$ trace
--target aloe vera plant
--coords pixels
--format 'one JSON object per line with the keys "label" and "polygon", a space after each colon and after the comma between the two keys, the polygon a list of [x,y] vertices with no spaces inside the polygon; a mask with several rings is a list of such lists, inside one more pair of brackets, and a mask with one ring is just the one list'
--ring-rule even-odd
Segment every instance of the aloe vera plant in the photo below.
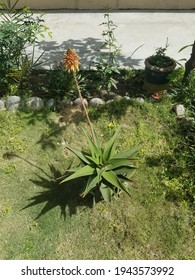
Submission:
{"label": "aloe vera plant", "polygon": [[78,149],[74,149],[67,146],[67,148],[77,156],[80,160],[84,166],[73,170],[65,170],[69,173],[71,172],[72,174],[65,178],[61,183],[83,177],[87,177],[87,182],[85,186],[81,195],[84,197],[90,193],[94,195],[94,202],[96,202],[100,194],[105,201],[111,201],[112,197],[122,191],[130,195],[127,186],[123,183],[126,181],[131,181],[128,174],[137,167],[131,164],[130,159],[133,154],[136,153],[139,147],[134,148],[130,150],[126,150],[116,154],[116,142],[119,131],[118,129],[116,132],[103,148],[101,147],[95,134],[94,129],[88,114],[87,109],[84,103],[77,78],[76,73],[79,69],[78,55],[71,49],[68,49],[65,54],[64,61],[64,66],[68,72],[72,72],[81,102],[91,133],[91,137],[84,131],[86,137],[89,145],[90,152],[88,153]]}
{"label": "aloe vera plant", "polygon": [[130,172],[134,171],[136,167],[131,163],[131,159],[134,154],[138,151],[139,147],[136,147],[132,149],[121,151],[116,154],[116,141],[120,130],[117,130],[111,139],[105,144],[104,148],[100,147],[96,138],[96,143],[89,137],[85,131],[84,132],[87,139],[90,150],[89,153],[81,151],[82,150],[72,148],[67,146],[67,148],[77,156],[81,161],[84,166],[76,169],[72,170],[72,174],[65,178],[61,183],[76,179],[82,177],[88,177],[82,193],[82,197],[84,197],[90,193],[94,195],[94,202],[96,202],[97,198],[101,194],[104,200],[110,202],[113,196],[117,194],[121,191],[123,191],[127,194],[130,195],[128,188],[124,181],[129,182],[133,181],[129,177]]}

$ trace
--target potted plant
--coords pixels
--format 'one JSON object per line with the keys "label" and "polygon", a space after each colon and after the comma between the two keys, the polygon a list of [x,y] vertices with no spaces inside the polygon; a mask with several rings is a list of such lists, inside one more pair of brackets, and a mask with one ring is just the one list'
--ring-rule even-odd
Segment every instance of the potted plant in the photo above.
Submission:
{"label": "potted plant", "polygon": [[165,47],[160,47],[156,49],[156,53],[145,60],[145,86],[148,90],[153,91],[158,91],[163,90],[168,88],[168,84],[169,82],[168,77],[172,72],[176,66],[176,64],[175,60],[166,55],[166,52],[169,45],[167,40]]}

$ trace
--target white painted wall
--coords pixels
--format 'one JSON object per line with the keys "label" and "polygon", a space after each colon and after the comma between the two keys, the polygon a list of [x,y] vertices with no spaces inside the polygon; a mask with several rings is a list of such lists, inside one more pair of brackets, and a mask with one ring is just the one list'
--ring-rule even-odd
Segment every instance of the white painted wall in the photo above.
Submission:
{"label": "white painted wall", "polygon": [[[20,0],[18,6],[19,7],[28,6],[34,9],[68,9],[104,9],[108,6],[114,9],[191,9],[195,8],[195,0]],[[16,0],[11,0],[13,4]],[[2,0],[5,2],[7,0]]]}

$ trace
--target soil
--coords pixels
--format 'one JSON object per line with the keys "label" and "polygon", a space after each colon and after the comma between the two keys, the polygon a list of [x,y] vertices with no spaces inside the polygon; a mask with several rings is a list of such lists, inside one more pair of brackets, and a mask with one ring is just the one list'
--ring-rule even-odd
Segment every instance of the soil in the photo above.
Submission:
{"label": "soil", "polygon": [[[147,91],[144,88],[144,70],[133,70],[129,71],[125,70],[121,70],[121,73],[113,76],[113,77],[117,82],[117,86],[116,90],[114,87],[109,91],[104,87],[98,89],[102,82],[97,76],[96,72],[92,70],[82,70],[77,74],[82,77],[81,80],[80,85],[83,97],[88,98],[97,97],[105,99],[103,100],[108,100],[114,97],[119,96],[124,96],[126,95],[132,97],[143,97],[147,95]],[[50,84],[48,88],[47,75],[49,71],[42,71],[40,72],[34,72],[30,79],[31,86],[36,94],[51,97],[57,96],[58,97],[64,96],[64,92],[66,91],[66,87],[59,84],[58,89],[56,85],[55,87],[55,82]],[[68,92],[67,94],[70,98],[76,95],[77,97],[77,92],[73,84],[73,89]]]}

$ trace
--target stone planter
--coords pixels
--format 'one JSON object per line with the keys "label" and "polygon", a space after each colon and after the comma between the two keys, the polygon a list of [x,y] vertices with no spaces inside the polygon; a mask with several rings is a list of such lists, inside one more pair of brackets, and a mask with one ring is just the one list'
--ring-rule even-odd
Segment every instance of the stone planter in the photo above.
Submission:
{"label": "stone planter", "polygon": [[167,57],[170,61],[170,64],[166,67],[160,67],[152,65],[150,62],[151,57],[148,57],[145,61],[145,77],[144,84],[146,89],[152,92],[164,90],[168,88],[169,86],[169,81],[168,77],[176,67],[176,63],[174,59]]}

